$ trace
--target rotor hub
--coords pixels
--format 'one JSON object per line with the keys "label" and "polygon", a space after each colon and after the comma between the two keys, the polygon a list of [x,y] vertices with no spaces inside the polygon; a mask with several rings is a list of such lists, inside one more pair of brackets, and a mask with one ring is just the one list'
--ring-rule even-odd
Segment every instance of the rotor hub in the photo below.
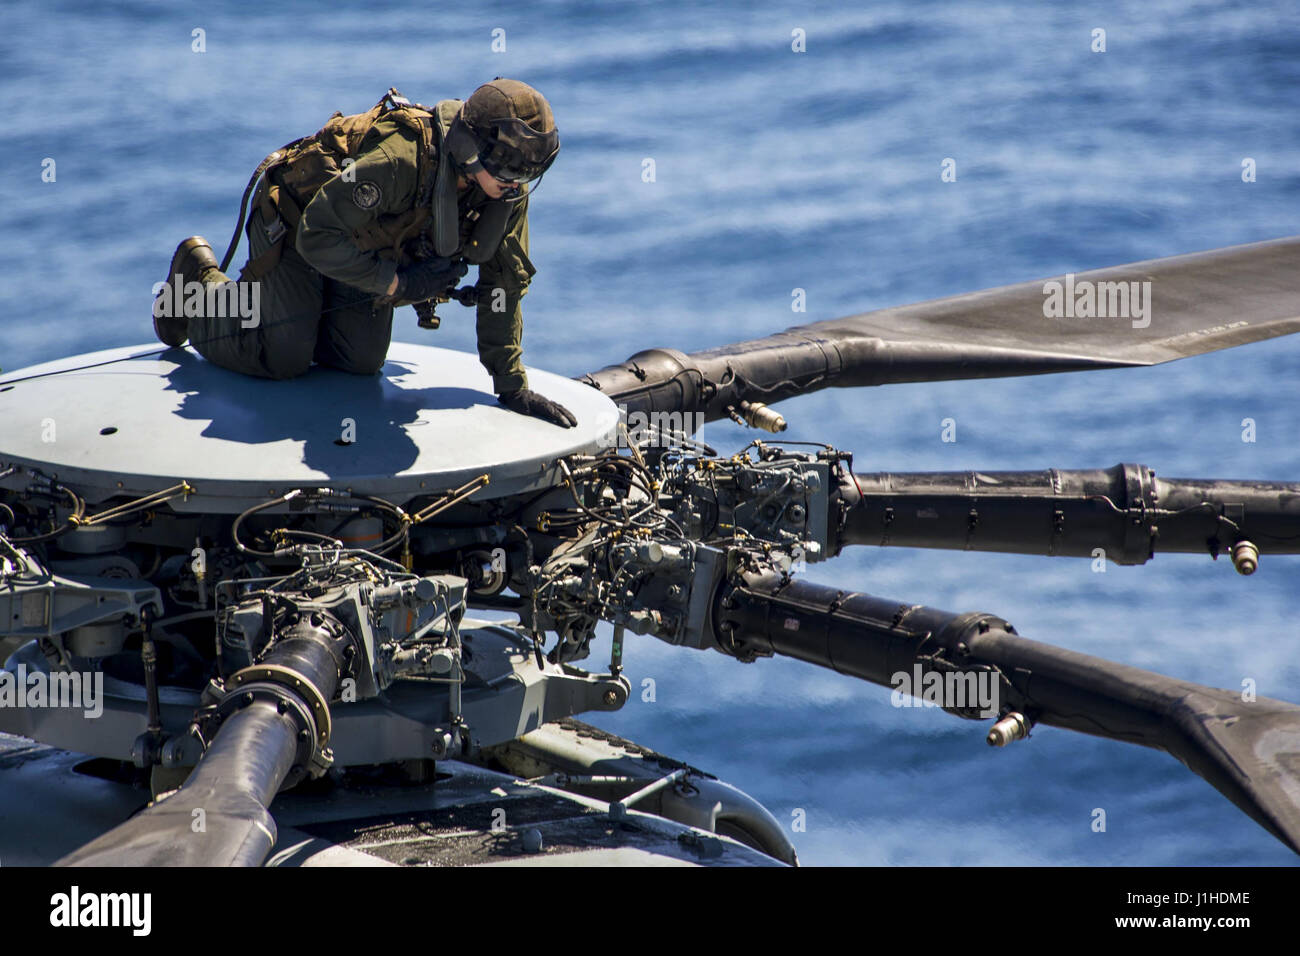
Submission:
{"label": "rotor hub", "polygon": [[[491,479],[475,500],[503,497],[561,484],[555,459],[577,453],[590,453],[612,443],[619,422],[616,406],[593,388],[547,372],[529,370],[533,387],[574,411],[579,425],[568,430],[509,411],[497,404],[490,379],[473,355],[425,346],[393,343],[381,373],[367,377],[316,366],[300,378],[284,381],[253,378],[223,369],[187,350],[134,347],[82,355],[14,372],[0,380],[0,419],[7,423],[0,441],[0,471],[17,465],[53,476],[92,503],[123,495],[147,495],[188,481],[197,491],[169,499],[172,509],[185,512],[237,514],[251,504],[299,487],[324,487],[380,496],[397,503],[451,488],[487,473]],[[15,489],[31,479],[14,474]]]}

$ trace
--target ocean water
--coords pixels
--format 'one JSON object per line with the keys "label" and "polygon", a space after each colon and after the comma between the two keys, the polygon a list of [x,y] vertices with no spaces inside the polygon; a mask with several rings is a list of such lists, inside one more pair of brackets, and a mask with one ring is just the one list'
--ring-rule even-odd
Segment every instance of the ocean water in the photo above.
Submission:
{"label": "ocean water", "polygon": [[[529,80],[552,101],[564,147],[532,205],[533,259],[539,271],[525,304],[527,363],[574,376],[654,345],[696,350],[826,318],[1072,271],[1293,234],[1300,195],[1300,14],[1293,2],[1003,3],[542,2],[489,5],[132,2],[90,3],[6,0],[0,37],[0,94],[10,131],[0,159],[0,365],[8,370],[70,354],[150,341],[149,295],[179,238],[199,232],[224,249],[248,174],[273,147],[316,129],[333,110],[364,111],[392,84],[420,102],[462,96],[497,74]],[[656,697],[592,721],[724,777],[803,830],[791,834],[806,864],[1293,864],[1296,857],[1168,755],[1048,728],[1001,752],[984,746],[985,727],[930,710],[891,708],[888,691],[788,660],[748,664],[637,638],[626,649],[630,680],[654,679]],[[1300,480],[1300,341],[1282,339],[1148,369],[820,393],[784,404],[790,438],[824,440],[855,452],[858,470],[1085,468],[1138,460],[1167,475]],[[1260,694],[1300,702],[1299,558],[1266,557],[1251,579],[1203,556],[1160,556],[1146,566],[1091,573],[1089,561],[861,548],[808,570],[809,578],[917,603],[1001,614],[1027,636],[1218,687],[1255,679]],[[399,314],[395,339],[473,350],[472,316],[451,306],[435,335]],[[752,436],[727,423],[704,432],[719,449],[739,448]],[[940,441],[941,420],[956,419],[958,441]],[[805,289],[807,313],[791,312],[793,289]],[[1257,442],[1242,442],[1242,419],[1256,420]],[[943,159],[956,160],[957,181],[940,181]],[[1243,159],[1255,160],[1258,181],[1242,182]],[[1090,50],[1095,28],[1106,30],[1105,53]],[[1106,810],[1106,832],[1091,830],[1095,808]],[[41,180],[44,160],[55,160],[56,181]]]}

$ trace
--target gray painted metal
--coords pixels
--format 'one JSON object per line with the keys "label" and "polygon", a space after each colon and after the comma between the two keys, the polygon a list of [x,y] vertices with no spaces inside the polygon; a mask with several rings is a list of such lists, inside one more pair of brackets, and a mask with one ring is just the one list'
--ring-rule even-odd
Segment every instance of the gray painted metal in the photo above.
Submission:
{"label": "gray painted metal", "polygon": [[648,783],[662,780],[673,771],[690,772],[684,785],[664,788],[636,800],[635,808],[710,832],[723,833],[758,847],[771,856],[791,865],[797,865],[797,853],[782,824],[760,803],[742,791],[703,772],[620,737],[570,718],[544,725],[486,753],[493,765],[530,779],[540,778],[566,791],[606,801],[629,801],[626,795]]}
{"label": "gray painted metal", "polygon": [[[132,347],[82,355],[16,371],[0,378],[0,469],[21,463],[54,475],[93,503],[115,495],[151,493],[188,479],[199,494],[170,501],[175,511],[228,513],[296,487],[350,488],[401,502],[452,487],[488,472],[492,483],[474,497],[479,501],[557,484],[556,457],[596,450],[617,431],[617,410],[607,398],[568,379],[529,369],[532,387],[570,408],[580,423],[570,430],[511,412],[496,403],[489,378],[474,355],[394,342],[382,372],[373,378],[317,367],[299,379],[276,381],[253,378],[219,368],[187,350]],[[346,418],[354,422],[355,443],[342,445]],[[20,488],[24,479],[16,474],[5,485]]]}
{"label": "gray painted metal", "polygon": [[[472,686],[463,691],[463,712],[477,746],[491,746],[514,740],[552,721],[579,713],[618,710],[628,695],[627,680],[568,672],[560,665],[548,663],[540,670],[529,648],[512,629],[467,617],[462,621],[461,636],[473,648]],[[332,706],[333,728],[330,743],[338,767],[417,759],[429,755],[436,737],[449,723],[448,684],[399,677],[381,697]],[[98,716],[86,721],[82,709],[66,707],[0,707],[0,733],[17,734],[67,749],[116,760],[132,760],[132,741],[147,728],[144,688],[104,675]],[[200,701],[197,692],[165,685],[159,689],[161,722],[166,733],[183,736]],[[22,665],[26,674],[50,674],[50,666],[35,643],[30,641],[4,663],[15,674]]]}
{"label": "gray painted metal", "polygon": [[[420,787],[378,784],[281,793],[270,807],[280,827],[276,848],[266,863],[276,866],[431,864],[488,865],[513,862],[529,866],[638,864],[643,865],[772,866],[780,863],[733,840],[646,814],[630,813],[631,828],[609,825],[607,804],[459,762],[439,762],[437,781]],[[86,772],[86,756],[0,733],[0,863],[3,867],[48,865],[125,820],[149,795],[127,783]],[[542,853],[526,853],[519,837],[528,828],[540,829],[545,843]],[[413,815],[436,817],[453,813],[454,826],[412,826]],[[495,833],[490,826],[492,809],[506,808],[507,830]],[[525,811],[542,804],[541,819],[531,819]],[[466,821],[477,808],[485,826]],[[581,826],[587,833],[578,839],[564,837]],[[319,837],[328,827],[335,839]]]}

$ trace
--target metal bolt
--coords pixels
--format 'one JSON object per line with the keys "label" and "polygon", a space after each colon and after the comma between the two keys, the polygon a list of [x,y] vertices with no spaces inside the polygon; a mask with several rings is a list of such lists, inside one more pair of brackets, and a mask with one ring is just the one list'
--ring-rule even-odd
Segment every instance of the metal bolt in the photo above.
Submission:
{"label": "metal bolt", "polygon": [[1232,560],[1235,568],[1241,575],[1251,575],[1258,569],[1259,551],[1256,545],[1249,541],[1243,540],[1233,545],[1232,552]]}
{"label": "metal bolt", "polygon": [[995,723],[988,733],[986,740],[990,746],[1002,747],[1013,741],[1029,737],[1030,723],[1024,715],[1018,712],[1011,712]]}

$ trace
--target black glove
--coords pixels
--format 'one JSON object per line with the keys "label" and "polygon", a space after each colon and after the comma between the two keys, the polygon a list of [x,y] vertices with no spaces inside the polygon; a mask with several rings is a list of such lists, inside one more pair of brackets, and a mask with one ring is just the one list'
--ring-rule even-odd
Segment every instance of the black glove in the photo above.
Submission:
{"label": "black glove", "polygon": [[398,272],[398,286],[393,296],[394,301],[421,302],[443,294],[467,273],[467,266],[463,260],[454,261],[441,257],[434,257],[419,262]]}
{"label": "black glove", "polygon": [[577,425],[577,420],[567,408],[529,389],[520,389],[503,393],[498,396],[499,403],[517,413],[541,419],[568,429]]}

